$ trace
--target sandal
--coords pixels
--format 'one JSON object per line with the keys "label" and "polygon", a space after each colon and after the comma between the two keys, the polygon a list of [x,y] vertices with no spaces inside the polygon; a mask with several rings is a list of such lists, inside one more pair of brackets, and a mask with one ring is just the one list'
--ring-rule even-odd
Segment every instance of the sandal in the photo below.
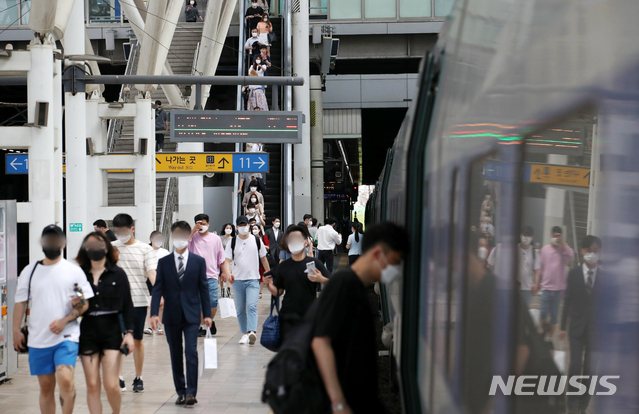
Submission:
{"label": "sandal", "polygon": [[158,335],[164,335],[164,330],[161,328],[159,328],[157,332]]}
{"label": "sandal", "polygon": [[153,330],[150,328],[148,328],[144,330],[144,334],[151,335],[153,335]]}
{"label": "sandal", "polygon": [[259,294],[259,299],[262,299],[262,293]]}

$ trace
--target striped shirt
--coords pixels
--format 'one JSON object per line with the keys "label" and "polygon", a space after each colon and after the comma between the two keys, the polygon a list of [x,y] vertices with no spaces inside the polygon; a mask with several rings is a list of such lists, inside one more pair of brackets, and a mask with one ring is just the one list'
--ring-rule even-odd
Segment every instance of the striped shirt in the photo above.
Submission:
{"label": "striped shirt", "polygon": [[124,270],[127,275],[131,289],[132,300],[135,307],[147,307],[150,303],[150,299],[149,290],[146,283],[148,271],[156,270],[158,261],[155,250],[148,244],[137,241],[131,245],[126,245],[119,241],[114,241],[113,245],[119,252],[119,259],[117,265]]}

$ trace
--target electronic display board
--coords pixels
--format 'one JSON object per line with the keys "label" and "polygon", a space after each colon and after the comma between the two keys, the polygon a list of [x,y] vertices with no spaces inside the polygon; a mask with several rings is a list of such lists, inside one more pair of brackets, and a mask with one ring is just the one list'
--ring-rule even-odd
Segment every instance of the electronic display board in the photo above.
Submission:
{"label": "electronic display board", "polygon": [[281,111],[219,111],[215,110],[197,111],[172,110],[170,114],[170,140],[174,142],[207,142],[226,143],[249,142],[272,143],[302,143],[302,112],[296,111],[289,112]]}

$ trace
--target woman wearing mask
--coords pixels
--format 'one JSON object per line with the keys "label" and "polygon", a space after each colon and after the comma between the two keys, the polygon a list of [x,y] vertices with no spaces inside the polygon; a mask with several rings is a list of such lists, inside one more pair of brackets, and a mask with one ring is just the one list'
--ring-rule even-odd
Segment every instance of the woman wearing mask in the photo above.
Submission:
{"label": "woman wearing mask", "polygon": [[308,227],[304,222],[299,222],[298,225],[304,229],[304,234],[308,242],[306,246],[306,252],[309,257],[314,257],[313,244],[313,239],[309,232]]}
{"label": "woman wearing mask", "polygon": [[[248,105],[247,109],[250,111],[256,110],[269,111],[268,104],[265,94],[265,85],[250,85],[242,87],[242,92],[249,88]],[[261,65],[261,60],[258,55],[254,62],[254,64],[249,67],[249,76],[264,76],[264,72],[266,69],[266,65]]]}
{"label": "woman wearing mask", "polygon": [[[170,254],[170,252],[162,247],[164,243],[164,238],[163,234],[159,231],[156,230],[151,233],[150,238],[150,244],[155,251],[158,260]],[[149,327],[144,330],[144,333],[148,335],[152,335],[153,331],[150,327],[150,308],[147,312],[147,317],[144,325]],[[152,293],[153,286],[148,279],[146,283],[150,293]],[[159,324],[157,334],[160,335],[164,335],[164,331]],[[163,301],[160,307],[160,318],[162,317],[163,309]]]}
{"label": "woman wearing mask", "polygon": [[[236,234],[235,227],[232,223],[226,223],[223,227],[221,233],[220,231],[220,236],[224,249],[226,249],[227,244],[231,241],[233,237]],[[224,285],[224,281],[219,277],[220,292],[223,292]],[[232,262],[230,265],[232,270]]]}
{"label": "woman wearing mask", "polygon": [[361,223],[354,223],[352,227],[351,226],[352,234],[348,238],[346,247],[349,251],[349,266],[353,264],[357,260],[361,254],[361,245],[363,236],[362,225]]}
{"label": "woman wearing mask", "polygon": [[264,15],[261,21],[257,24],[258,36],[258,40],[260,44],[267,46],[267,53],[270,57],[270,43],[268,38],[268,34],[273,32],[273,27],[268,15]]}
{"label": "woman wearing mask", "polygon": [[201,17],[197,8],[197,4],[195,0],[189,0],[187,3],[185,10],[186,21],[189,22],[197,22],[198,17],[203,23],[203,18]]}
{"label": "woman wearing mask", "polygon": [[247,212],[246,216],[249,220],[254,219],[255,219],[257,225],[261,229],[262,229],[264,224],[265,224],[265,216],[255,204],[251,202],[249,202],[247,206]]}
{"label": "woman wearing mask", "polygon": [[[124,271],[116,265],[115,250],[106,236],[100,232],[93,232],[85,237],[76,260],[85,273],[88,281],[96,295],[89,299],[89,307],[82,320],[79,348],[79,352],[85,374],[87,385],[87,403],[91,414],[102,413],[101,390],[101,382],[103,383],[113,414],[119,414],[121,406],[121,391],[118,379],[123,347],[127,354],[133,352],[134,310],[128,278]],[[120,325],[119,314],[122,315],[126,332],[123,339]],[[102,368],[102,382],[100,378],[100,368]]]}
{"label": "woman wearing mask", "polygon": [[[265,247],[268,252],[269,249],[269,242],[268,238],[263,235],[260,227],[256,225],[251,226],[251,231],[254,236],[260,238]],[[262,292],[264,284],[263,281],[263,277],[265,270],[260,262],[259,272],[260,276],[260,282],[259,299],[263,298],[262,297]]]}

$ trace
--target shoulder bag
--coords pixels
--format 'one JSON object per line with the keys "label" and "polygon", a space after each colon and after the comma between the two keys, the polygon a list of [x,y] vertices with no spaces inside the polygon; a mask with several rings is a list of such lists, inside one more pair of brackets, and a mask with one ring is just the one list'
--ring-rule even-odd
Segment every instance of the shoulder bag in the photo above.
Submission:
{"label": "shoulder bag", "polygon": [[23,346],[25,350],[19,353],[28,353],[28,337],[29,333],[28,328],[29,304],[30,296],[30,290],[32,278],[37,267],[41,263],[39,260],[34,266],[30,275],[28,285],[28,290],[27,307],[25,311],[25,316],[24,325],[21,329],[21,333],[23,334],[24,338]]}

